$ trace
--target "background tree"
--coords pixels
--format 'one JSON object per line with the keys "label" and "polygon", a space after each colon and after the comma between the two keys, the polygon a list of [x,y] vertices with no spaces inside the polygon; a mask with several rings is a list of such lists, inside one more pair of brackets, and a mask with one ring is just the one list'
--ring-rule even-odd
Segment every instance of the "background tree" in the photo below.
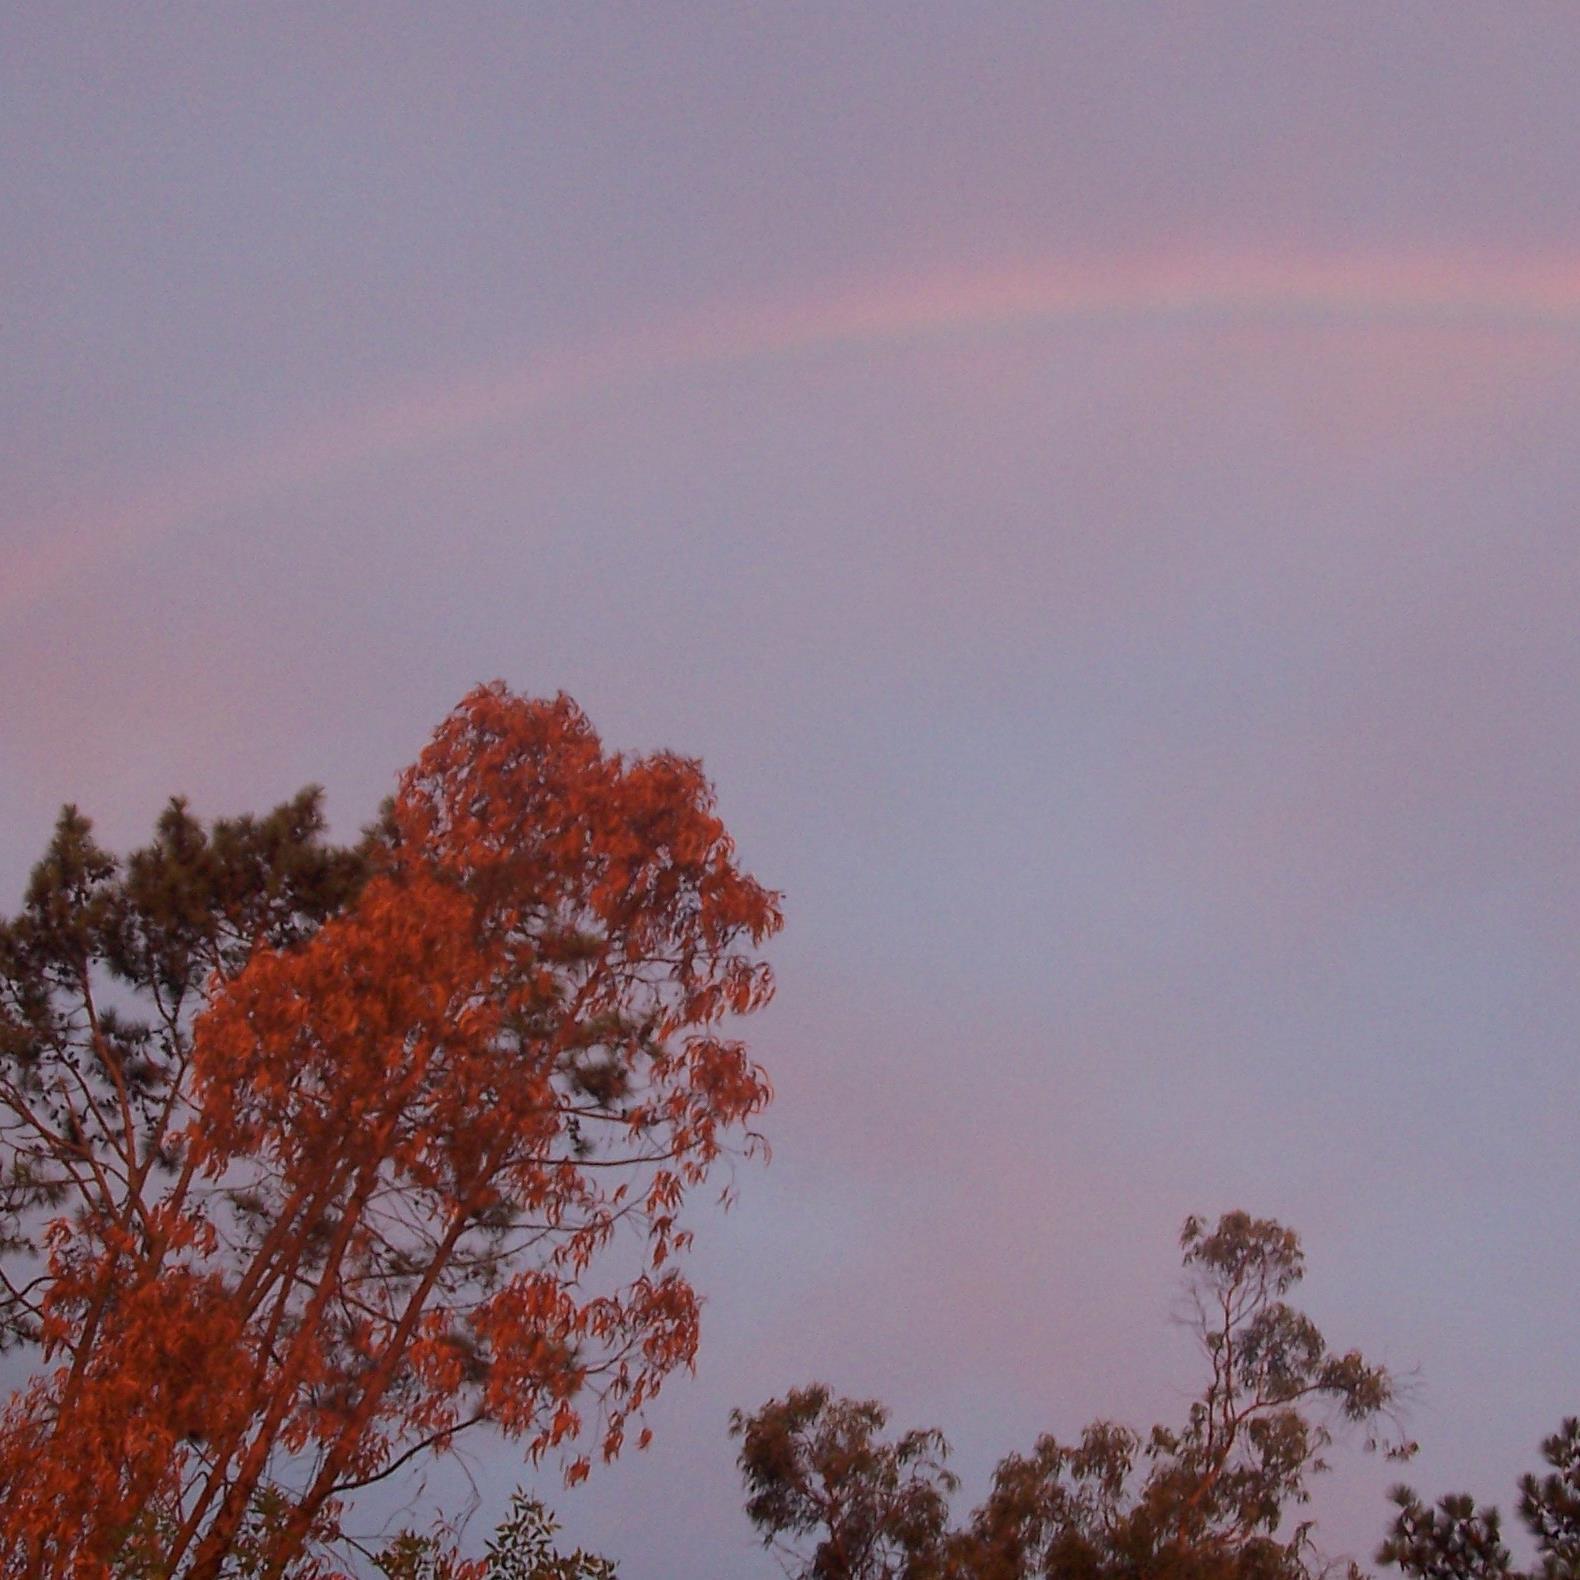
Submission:
{"label": "background tree", "polygon": [[[1510,1553],[1501,1540],[1501,1515],[1495,1506],[1476,1507],[1469,1494],[1443,1496],[1435,1508],[1424,1505],[1413,1491],[1401,1486],[1392,1495],[1400,1510],[1377,1559],[1421,1580],[1474,1580],[1513,1574]],[[1549,1471],[1542,1477],[1529,1473],[1521,1479],[1518,1512],[1536,1547],[1539,1563],[1530,1580],[1580,1580],[1580,1419],[1570,1417],[1541,1446]]]}
{"label": "background tree", "polygon": [[[1305,1263],[1296,1234],[1276,1223],[1233,1211],[1212,1225],[1188,1219],[1181,1238],[1193,1321],[1208,1363],[1209,1380],[1181,1428],[1155,1427],[1147,1437],[1109,1421],[1094,1422],[1073,1445],[1044,1435],[1028,1455],[1010,1454],[997,1467],[989,1495],[962,1530],[948,1532],[945,1496],[952,1484],[933,1467],[943,1456],[937,1433],[912,1433],[892,1447],[875,1440],[885,1421],[879,1406],[830,1400],[825,1389],[802,1390],[734,1422],[749,1496],[746,1511],[768,1540],[817,1537],[805,1575],[877,1574],[927,1580],[939,1575],[974,1580],[1290,1580],[1309,1574],[1309,1527],[1281,1530],[1287,1510],[1304,1504],[1338,1422],[1377,1428],[1389,1426],[1396,1389],[1390,1375],[1353,1352],[1334,1354],[1314,1324],[1284,1300],[1302,1277]],[[841,1526],[860,1532],[882,1529],[899,1470],[928,1451],[914,1496],[927,1517],[909,1523],[871,1571],[839,1566],[852,1542],[835,1538]],[[1401,1457],[1414,1449],[1394,1436],[1385,1446]]]}
{"label": "background tree", "polygon": [[1559,1432],[1544,1440],[1541,1450],[1550,1470],[1544,1475],[1526,1474],[1520,1482],[1519,1514],[1539,1549],[1542,1580],[1576,1580],[1580,1575],[1580,1418],[1565,1418]]}
{"label": "background tree", "polygon": [[[1181,1238],[1191,1321],[1208,1363],[1208,1382],[1181,1427],[1155,1426],[1146,1438],[1110,1422],[1095,1422],[1072,1447],[1044,1436],[1028,1457],[1012,1455],[999,1465],[990,1495],[952,1550],[956,1573],[995,1577],[1066,1576],[1268,1580],[1308,1574],[1309,1525],[1282,1530],[1287,1512],[1309,1502],[1309,1479],[1322,1471],[1336,1422],[1371,1428],[1370,1446],[1379,1446],[1379,1429],[1389,1427],[1397,1389],[1390,1375],[1353,1351],[1335,1355],[1316,1325],[1284,1299],[1305,1275],[1299,1236],[1276,1222],[1234,1211],[1210,1226],[1200,1218],[1187,1219]],[[1415,1448],[1393,1433],[1382,1447],[1402,1458]]]}
{"label": "background tree", "polygon": [[[740,871],[698,764],[666,753],[630,761],[606,753],[574,703],[523,701],[496,684],[467,696],[401,783],[381,827],[354,852],[326,845],[316,795],[205,831],[174,802],[149,847],[119,864],[95,846],[86,820],[67,808],[17,918],[0,928],[0,1228],[6,1237],[4,1335],[47,1363],[0,1417],[0,1560],[11,1575],[87,1574],[146,1555],[161,1575],[217,1576],[237,1553],[259,1574],[317,1573],[343,1497],[486,1422],[541,1456],[593,1427],[604,1458],[619,1452],[630,1419],[696,1348],[696,1297],[669,1259],[686,1245],[681,1203],[769,1095],[765,1079],[721,1023],[766,1002],[772,979],[749,950],[779,928],[778,898]],[[638,1230],[639,1263],[599,1282],[594,1269],[622,1223]]]}
{"label": "background tree", "polygon": [[1378,1552],[1378,1561],[1425,1580],[1490,1580],[1511,1574],[1511,1556],[1501,1539],[1501,1514],[1494,1506],[1478,1508],[1468,1495],[1447,1495],[1433,1509],[1422,1504],[1408,1488],[1396,1488],[1392,1498],[1400,1506],[1389,1536]]}
{"label": "background tree", "polygon": [[814,1385],[771,1401],[750,1416],[736,1410],[731,1417],[731,1435],[741,1440],[739,1462],[747,1492],[747,1513],[764,1538],[788,1559],[793,1573],[811,1580],[893,1580],[920,1572],[936,1556],[948,1522],[948,1497],[957,1483],[945,1467],[949,1447],[937,1431],[911,1431],[892,1444],[880,1440],[887,1414],[877,1402],[834,1399],[826,1388]]}

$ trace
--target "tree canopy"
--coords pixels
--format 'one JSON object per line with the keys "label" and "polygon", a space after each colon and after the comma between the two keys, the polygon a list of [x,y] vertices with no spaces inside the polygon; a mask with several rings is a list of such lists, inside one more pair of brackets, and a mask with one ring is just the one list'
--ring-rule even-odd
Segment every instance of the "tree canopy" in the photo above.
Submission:
{"label": "tree canopy", "polygon": [[835,1399],[825,1388],[802,1389],[734,1420],[749,1516],[767,1542],[786,1554],[793,1574],[809,1580],[1305,1580],[1311,1572],[1308,1526],[1283,1527],[1286,1515],[1306,1502],[1337,1423],[1369,1429],[1371,1443],[1403,1458],[1414,1449],[1392,1429],[1395,1381],[1356,1352],[1334,1353],[1316,1325],[1284,1299],[1305,1274],[1298,1236],[1275,1222],[1232,1211],[1213,1224],[1191,1217],[1180,1238],[1194,1323],[1207,1364],[1207,1383],[1179,1427],[1156,1426],[1145,1436],[1110,1421],[1094,1422],[1071,1444],[1045,1434],[1027,1455],[1010,1453],[997,1467],[988,1496],[961,1529],[948,1529],[947,1444],[937,1432],[910,1432],[892,1444],[881,1440],[886,1414],[877,1403]]}
{"label": "tree canopy", "polygon": [[[1501,1512],[1493,1505],[1478,1507],[1468,1494],[1445,1495],[1434,1508],[1424,1504],[1410,1488],[1399,1487],[1392,1496],[1399,1510],[1377,1560],[1419,1580],[1478,1580],[1519,1575],[1502,1540]],[[1528,1473],[1521,1478],[1518,1514],[1535,1547],[1538,1562],[1528,1580],[1580,1580],[1580,1419],[1569,1417],[1541,1446],[1549,1470],[1543,1475]]]}
{"label": "tree canopy", "polygon": [[[475,1430],[496,1432],[532,1463],[550,1455],[572,1483],[646,1433],[644,1407],[698,1349],[698,1299],[679,1262],[691,1239],[683,1209],[727,1151],[751,1150],[769,1086],[730,1023],[767,1003],[774,983],[759,949],[781,926],[778,896],[741,869],[699,764],[672,754],[610,755],[573,702],[523,700],[496,683],[463,698],[357,844],[332,843],[315,788],[264,814],[204,823],[173,799],[146,846],[119,860],[97,845],[88,818],[65,807],[15,917],[0,920],[0,1346],[33,1360],[32,1379],[0,1409],[0,1576],[215,1580],[218,1576],[327,1577],[344,1558],[346,1500]],[[1353,1350],[1338,1353],[1291,1299],[1306,1270],[1299,1237],[1280,1223],[1233,1212],[1185,1222],[1180,1241],[1189,1313],[1206,1374],[1182,1421],[1143,1432],[1106,1419],[1003,1457],[980,1506],[955,1524],[948,1442],[933,1428],[889,1436],[887,1410],[814,1384],[731,1417],[750,1521],[798,1580],[1309,1580],[1326,1572],[1301,1512],[1337,1432],[1352,1427],[1394,1458],[1414,1452],[1397,1430],[1395,1378]],[[1429,1506],[1404,1487],[1378,1560],[1420,1580],[1580,1580],[1580,1419],[1543,1443],[1547,1471],[1522,1478],[1517,1510],[1538,1559],[1528,1578],[1514,1568],[1497,1509],[1458,1493]],[[612,1565],[586,1552],[559,1553],[545,1507],[521,1494],[481,1559],[463,1560],[453,1533],[405,1534],[367,1559],[393,1580],[610,1580]]]}
{"label": "tree canopy", "polygon": [[[379,825],[355,848],[329,844],[316,791],[264,815],[203,825],[175,800],[148,846],[117,862],[74,808],[65,809],[18,916],[0,925],[0,1336],[43,1362],[0,1417],[0,1561],[9,1575],[324,1573],[344,1497],[475,1426],[490,1425],[534,1456],[560,1451],[573,1480],[615,1453],[666,1375],[696,1352],[697,1296],[672,1259],[689,1242],[681,1206],[769,1097],[766,1079],[724,1023],[765,1003],[773,981],[754,949],[780,927],[777,897],[741,870],[698,763],[667,753],[629,759],[607,753],[573,702],[522,700],[496,684],[465,697],[406,774]],[[604,1256],[623,1227],[641,1256]]]}
{"label": "tree canopy", "polygon": [[957,1484],[945,1465],[949,1445],[936,1430],[910,1431],[891,1443],[880,1439],[888,1414],[878,1402],[838,1399],[816,1384],[771,1401],[752,1415],[734,1411],[730,1433],[741,1440],[739,1462],[747,1492],[746,1514],[769,1541],[794,1554],[798,1541],[813,1541],[799,1572],[819,1580],[870,1580],[905,1573],[937,1552],[948,1528],[948,1496]]}

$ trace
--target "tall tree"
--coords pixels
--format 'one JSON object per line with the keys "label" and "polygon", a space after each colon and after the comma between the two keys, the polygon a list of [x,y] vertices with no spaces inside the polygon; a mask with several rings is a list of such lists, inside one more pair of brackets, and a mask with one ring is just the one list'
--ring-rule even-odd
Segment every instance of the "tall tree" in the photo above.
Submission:
{"label": "tall tree", "polygon": [[[0,1188],[7,1342],[38,1349],[46,1366],[0,1416],[0,1573],[74,1576],[141,1564],[157,1575],[215,1577],[241,1555],[256,1574],[319,1573],[345,1496],[486,1422],[530,1454],[565,1453],[573,1480],[589,1469],[584,1428],[608,1459],[667,1373],[696,1353],[697,1298],[670,1258],[688,1244],[681,1204],[769,1096],[765,1078],[722,1024],[765,1003],[772,979],[752,950],[780,927],[777,897],[740,870],[698,763],[668,754],[628,760],[607,753],[570,700],[525,701],[495,684],[465,698],[402,780],[379,828],[355,851],[327,845],[314,792],[263,818],[201,826],[175,802],[150,845],[120,864],[96,847],[86,820],[68,807],[17,917],[0,930]],[[641,1260],[599,1280],[602,1253],[623,1225],[636,1229]]]}
{"label": "tall tree", "polygon": [[1309,1479],[1323,1470],[1336,1423],[1369,1428],[1368,1444],[1405,1458],[1415,1449],[1391,1428],[1396,1386],[1386,1370],[1369,1365],[1358,1352],[1334,1353],[1314,1323],[1285,1300],[1304,1275],[1304,1256],[1294,1230],[1237,1210],[1210,1224],[1192,1216],[1180,1236],[1191,1312],[1209,1373],[1182,1427],[1154,1426],[1146,1437],[1109,1422],[1093,1423],[1074,1446],[1043,1436],[1029,1456],[1010,1455],[999,1465],[990,1494],[953,1550],[954,1572],[1002,1580],[1065,1575],[1116,1580],[1294,1580],[1309,1573],[1309,1525],[1283,1528],[1287,1513],[1309,1502]]}

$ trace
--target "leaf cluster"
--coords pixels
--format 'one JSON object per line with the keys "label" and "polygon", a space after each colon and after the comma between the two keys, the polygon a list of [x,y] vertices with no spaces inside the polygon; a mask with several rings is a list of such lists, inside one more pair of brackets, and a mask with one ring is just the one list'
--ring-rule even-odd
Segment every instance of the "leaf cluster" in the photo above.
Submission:
{"label": "leaf cluster", "polygon": [[391,1580],[616,1580],[616,1566],[609,1560],[578,1549],[568,1554],[560,1553],[554,1540],[560,1527],[542,1503],[518,1490],[512,1497],[507,1518],[495,1529],[482,1560],[468,1561],[458,1558],[453,1544],[436,1537],[404,1533],[374,1560],[379,1573]]}
{"label": "leaf cluster", "polygon": [[747,1490],[747,1515],[771,1543],[793,1546],[799,1540],[817,1537],[803,1573],[818,1580],[880,1580],[904,1573],[939,1547],[948,1523],[948,1496],[957,1484],[944,1463],[949,1449],[941,1434],[933,1430],[909,1431],[891,1444],[879,1438],[888,1417],[878,1402],[834,1398],[827,1388],[815,1384],[771,1401],[752,1415],[733,1411],[730,1432],[741,1441],[739,1463]]}

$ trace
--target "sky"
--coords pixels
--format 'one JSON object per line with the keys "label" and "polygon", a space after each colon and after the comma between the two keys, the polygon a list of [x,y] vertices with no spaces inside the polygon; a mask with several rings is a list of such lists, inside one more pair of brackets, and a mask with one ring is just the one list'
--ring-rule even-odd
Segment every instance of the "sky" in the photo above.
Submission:
{"label": "sky", "polygon": [[[452,705],[479,680],[576,697],[612,748],[700,755],[749,869],[785,894],[776,1003],[747,1032],[775,1085],[769,1166],[742,1165],[732,1212],[699,1211],[693,1272],[707,1299],[697,1375],[673,1380],[653,1413],[654,1445],[569,1492],[493,1444],[473,1454],[483,1527],[522,1478],[631,1580],[773,1576],[742,1512],[726,1416],[816,1378],[950,1436],[969,1507],[999,1456],[1098,1417],[1177,1420],[1201,1372],[1176,1312],[1181,1220],[1238,1206],[1297,1227],[1310,1258],[1305,1300],[1328,1334],[1407,1377],[1417,1487],[1503,1500],[1580,1394],[1574,1279],[1580,1256],[1580,849],[1573,810],[1580,767],[1580,116],[1580,12],[1566,0],[1080,3],[523,4],[3,4],[0,49],[0,910],[13,909],[61,802],[76,801],[117,849],[140,842],[173,792],[207,816],[260,808],[319,781],[337,833],[353,836]],[[1349,1446],[1316,1504],[1325,1547],[1365,1557],[1382,1534],[1396,1470]]]}

